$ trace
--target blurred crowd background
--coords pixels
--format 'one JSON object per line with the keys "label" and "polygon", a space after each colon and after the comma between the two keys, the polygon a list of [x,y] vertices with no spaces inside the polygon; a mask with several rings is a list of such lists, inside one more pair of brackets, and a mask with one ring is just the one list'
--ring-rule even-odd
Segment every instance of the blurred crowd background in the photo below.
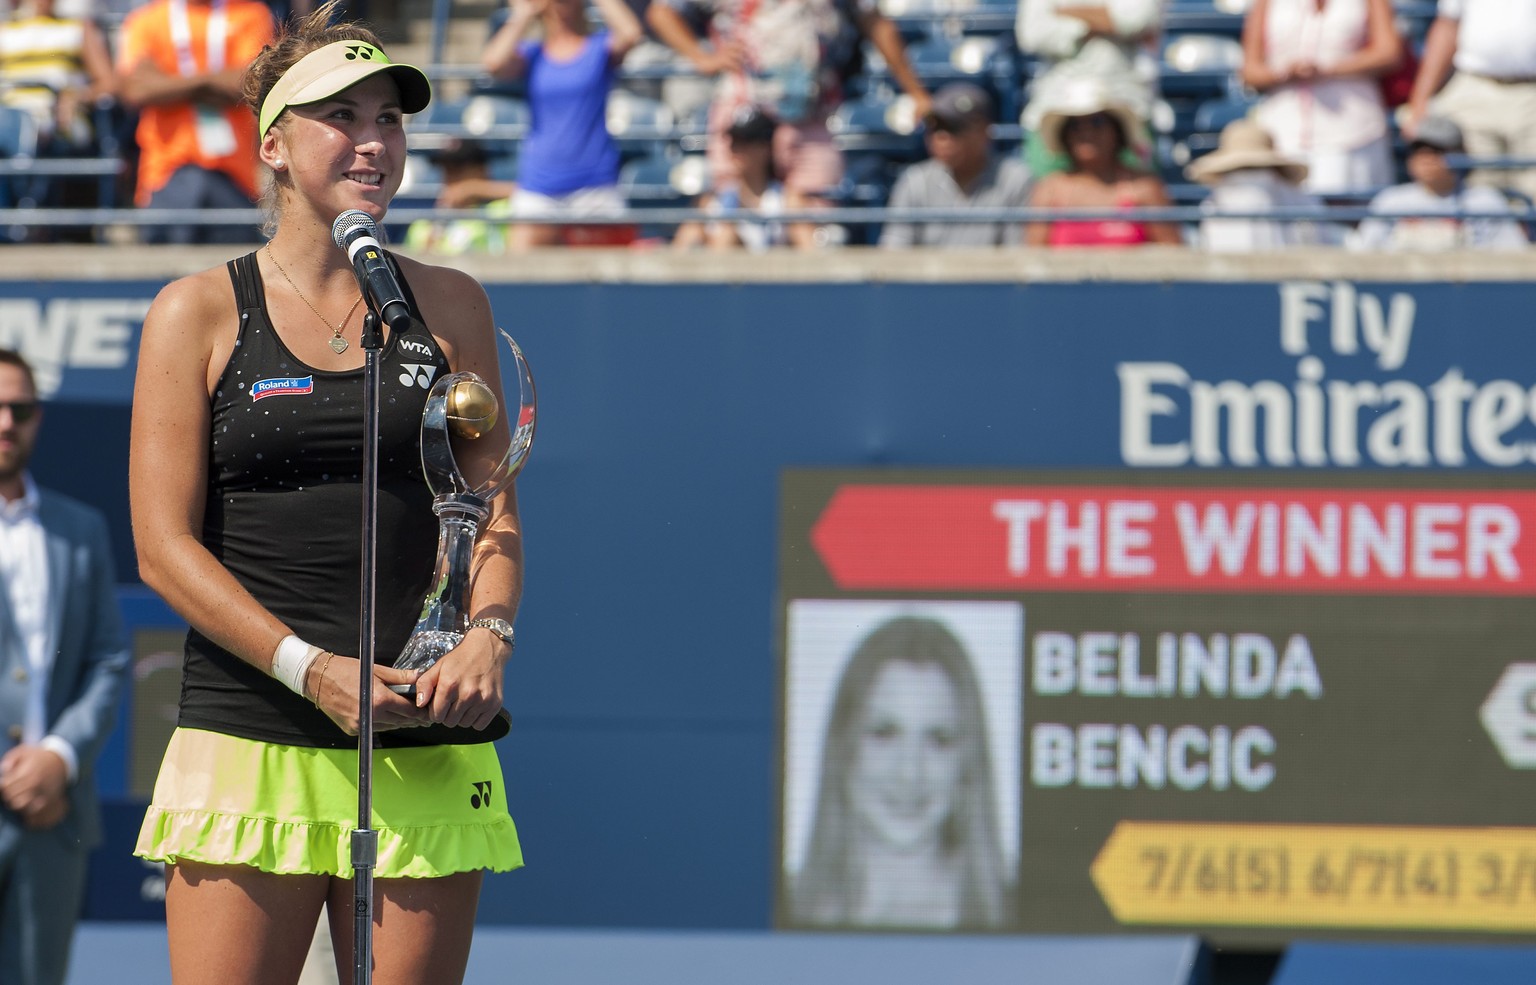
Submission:
{"label": "blurred crowd background", "polygon": [[[1063,248],[1181,245],[1223,252],[1312,246],[1410,250],[1525,249],[1536,218],[1536,9],[1488,0],[858,0],[349,0],[334,15],[368,20],[388,41],[393,59],[421,65],[435,81],[434,103],[409,123],[410,150],[389,233],[410,249],[447,254],[515,252],[536,247],[596,245],[717,249],[1036,245]],[[0,25],[0,242],[252,242],[260,240],[253,119],[239,103],[239,69],[285,19],[310,12],[311,0],[6,0]]]}

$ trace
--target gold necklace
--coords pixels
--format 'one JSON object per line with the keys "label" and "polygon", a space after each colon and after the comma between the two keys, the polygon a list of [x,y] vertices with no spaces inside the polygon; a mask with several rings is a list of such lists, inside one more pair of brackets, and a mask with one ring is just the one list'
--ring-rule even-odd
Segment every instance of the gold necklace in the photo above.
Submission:
{"label": "gold necklace", "polygon": [[361,292],[342,322],[333,328],[321,312],[309,301],[276,259],[268,243],[265,248],[267,254],[272,263],[300,298],[333,334],[328,343],[333,352],[339,355],[348,348],[348,342],[342,337],[342,330],[349,321],[363,300]]}

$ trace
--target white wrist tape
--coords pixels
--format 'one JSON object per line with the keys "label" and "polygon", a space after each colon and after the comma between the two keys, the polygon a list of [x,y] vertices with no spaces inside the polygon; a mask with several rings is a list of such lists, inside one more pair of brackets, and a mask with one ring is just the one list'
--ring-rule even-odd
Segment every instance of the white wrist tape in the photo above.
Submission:
{"label": "white wrist tape", "polygon": [[296,693],[304,697],[304,682],[310,667],[323,651],[319,648],[306,643],[294,635],[288,635],[280,642],[273,656],[271,667],[271,675]]}

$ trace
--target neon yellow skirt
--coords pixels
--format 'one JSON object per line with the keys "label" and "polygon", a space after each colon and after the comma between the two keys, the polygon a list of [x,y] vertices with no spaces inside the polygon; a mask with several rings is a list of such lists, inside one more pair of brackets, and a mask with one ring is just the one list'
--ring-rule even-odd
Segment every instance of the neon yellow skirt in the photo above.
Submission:
{"label": "neon yellow skirt", "polygon": [[[173,863],[178,860],[247,865],[272,873],[352,875],[350,839],[357,821],[357,750],[313,748],[266,743],[203,730],[177,728],[170,740],[134,854],[145,859]],[[524,864],[516,829],[509,814],[500,765],[494,745],[488,743],[374,750],[372,827],[378,832],[376,878],[427,878],[474,870],[510,871]]]}

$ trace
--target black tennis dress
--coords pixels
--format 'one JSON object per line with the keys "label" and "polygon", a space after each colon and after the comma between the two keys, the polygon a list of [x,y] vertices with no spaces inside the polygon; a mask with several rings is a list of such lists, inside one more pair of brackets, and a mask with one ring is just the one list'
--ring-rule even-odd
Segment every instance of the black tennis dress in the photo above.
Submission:
{"label": "black tennis dress", "polygon": [[[364,370],[326,372],[297,360],[271,327],[255,252],[228,263],[240,311],[239,335],[213,395],[203,544],[252,595],[307,642],[342,655],[357,656],[359,649]],[[405,334],[390,333],[379,360],[381,388],[377,531],[376,662],[392,664],[415,624],[433,572],[438,530],[421,467],[419,445],[421,417],[429,387],[450,368],[434,337],[422,326],[411,292],[401,279],[417,325]],[[178,725],[300,747],[355,747],[357,743],[307,700],[192,629],[187,638]],[[417,729],[378,732],[380,746],[416,745],[430,740]]]}

